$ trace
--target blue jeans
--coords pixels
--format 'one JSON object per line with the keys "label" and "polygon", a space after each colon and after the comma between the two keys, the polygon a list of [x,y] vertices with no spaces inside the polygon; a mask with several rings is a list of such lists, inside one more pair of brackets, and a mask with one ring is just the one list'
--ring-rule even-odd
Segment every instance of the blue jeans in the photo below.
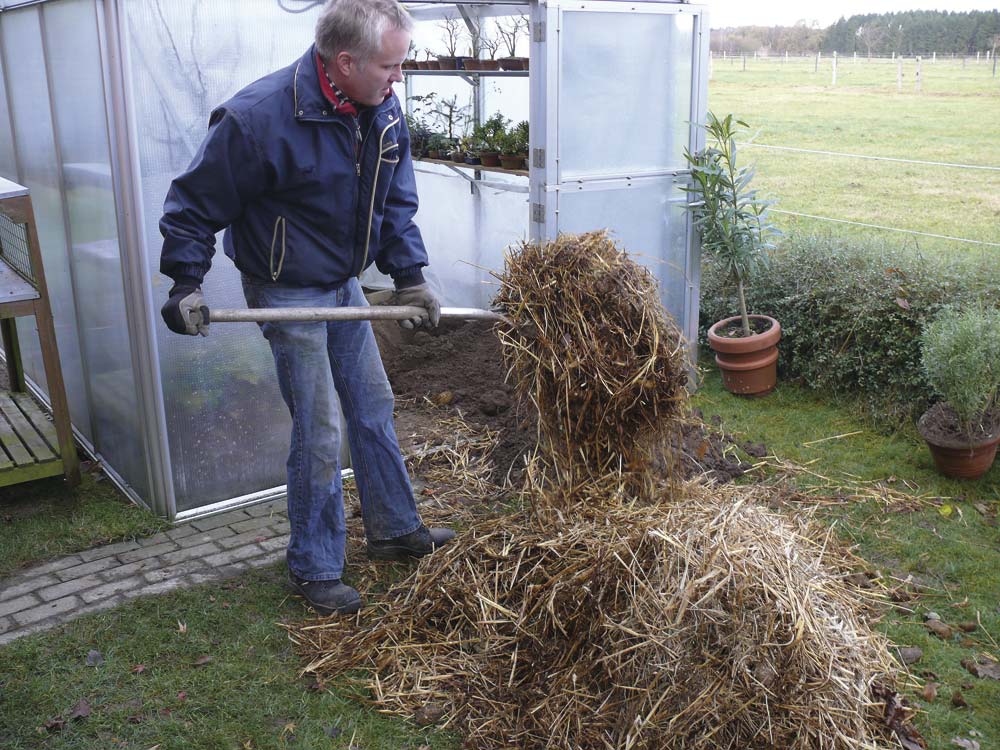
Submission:
{"label": "blue jeans", "polygon": [[[300,578],[315,581],[341,579],[345,561],[346,529],[340,471],[341,409],[345,421],[366,536],[371,540],[384,540],[410,533],[421,525],[407,471],[403,462],[393,423],[394,399],[369,321],[332,321],[328,322],[270,322],[259,325],[274,355],[280,390],[292,418],[291,446],[287,464],[287,504],[291,530],[287,553],[288,568]],[[367,306],[359,282],[353,278],[337,289],[307,288],[260,282],[243,276],[243,289],[250,308]]]}

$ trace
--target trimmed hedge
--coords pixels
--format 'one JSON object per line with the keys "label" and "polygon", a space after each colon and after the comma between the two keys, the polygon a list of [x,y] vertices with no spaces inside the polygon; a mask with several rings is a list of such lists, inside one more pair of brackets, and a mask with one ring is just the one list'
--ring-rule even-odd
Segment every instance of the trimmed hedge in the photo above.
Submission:
{"label": "trimmed hedge", "polygon": [[[829,234],[786,235],[771,261],[747,286],[747,303],[750,313],[767,314],[779,320],[783,329],[779,363],[782,378],[797,379],[809,386],[860,401],[873,417],[899,424],[902,419],[916,418],[935,398],[921,366],[920,337],[924,326],[946,305],[964,306],[981,301],[994,308],[1000,304],[1000,264],[995,254],[969,253],[965,255],[927,256],[918,250],[876,239]],[[707,329],[717,320],[736,314],[734,290],[725,288],[723,270],[708,256],[702,262],[700,337],[705,344]]]}

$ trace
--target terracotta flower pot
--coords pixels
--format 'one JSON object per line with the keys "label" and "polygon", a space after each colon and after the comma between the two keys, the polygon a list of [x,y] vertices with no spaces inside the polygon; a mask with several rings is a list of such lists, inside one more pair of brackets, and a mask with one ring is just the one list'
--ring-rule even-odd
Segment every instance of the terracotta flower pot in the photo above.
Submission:
{"label": "terracotta flower pot", "polygon": [[764,321],[771,325],[767,330],[748,336],[726,336],[720,333],[739,320],[739,316],[725,319],[714,324],[709,330],[708,335],[710,346],[716,354],[716,362],[722,372],[724,385],[732,394],[757,397],[768,395],[776,386],[778,350],[777,346],[781,336],[781,326],[775,319],[761,315],[750,315],[751,320]]}
{"label": "terracotta flower pot", "polygon": [[501,69],[506,71],[523,70],[521,58],[515,57],[503,57],[505,58],[500,58],[498,62]]}
{"label": "terracotta flower pot", "polygon": [[481,65],[481,61],[476,58],[468,57],[463,57],[461,60],[463,69],[469,71],[478,71],[482,69]]}
{"label": "terracotta flower pot", "polygon": [[971,443],[963,436],[957,434],[952,437],[942,435],[940,429],[931,429],[929,421],[936,407],[932,407],[918,420],[917,427],[918,431],[927,444],[938,471],[947,477],[959,479],[977,479],[989,471],[994,461],[1000,442],[1000,430],[994,429],[992,434],[988,434]]}
{"label": "terracotta flower pot", "polygon": [[501,154],[499,157],[500,164],[504,169],[517,170],[523,169],[524,165],[524,158],[519,155],[509,155]]}
{"label": "terracotta flower pot", "polygon": [[483,166],[496,167],[500,166],[500,157],[498,152],[492,151],[481,151],[480,156],[481,162]]}
{"label": "terracotta flower pot", "polygon": [[441,70],[455,70],[459,69],[458,63],[460,58],[456,56],[438,56],[437,62],[438,62]]}
{"label": "terracotta flower pot", "polygon": [[500,69],[500,65],[498,60],[492,59],[486,59],[484,60],[480,60],[480,69],[484,71],[496,71]]}

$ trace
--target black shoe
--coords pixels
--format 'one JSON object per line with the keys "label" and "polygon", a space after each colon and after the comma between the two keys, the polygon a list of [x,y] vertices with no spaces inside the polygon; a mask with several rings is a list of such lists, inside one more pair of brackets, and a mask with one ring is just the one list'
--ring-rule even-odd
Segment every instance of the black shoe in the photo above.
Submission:
{"label": "black shoe", "polygon": [[352,614],[357,612],[362,606],[361,598],[357,590],[345,584],[340,580],[310,581],[301,579],[289,570],[289,581],[293,589],[300,595],[321,615],[340,614]]}
{"label": "black shoe", "polygon": [[388,540],[376,541],[369,540],[367,547],[368,557],[373,560],[392,560],[399,561],[426,556],[452,539],[457,535],[453,530],[446,528],[429,528],[422,525],[418,529],[408,534]]}

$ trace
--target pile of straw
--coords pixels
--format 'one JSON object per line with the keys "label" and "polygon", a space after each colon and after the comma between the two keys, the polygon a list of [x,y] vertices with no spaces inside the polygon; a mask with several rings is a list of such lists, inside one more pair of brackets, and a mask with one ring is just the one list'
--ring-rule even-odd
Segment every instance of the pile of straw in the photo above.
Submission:
{"label": "pile of straw", "polygon": [[582,493],[614,502],[623,491],[633,499],[650,497],[655,490],[655,473],[648,470],[656,448],[668,441],[687,397],[687,350],[680,331],[660,303],[656,280],[648,270],[634,262],[601,231],[579,235],[561,235],[554,241],[541,244],[526,243],[509,254],[496,303],[516,325],[498,330],[516,393],[523,402],[530,402],[538,410],[541,453],[535,467],[544,471],[544,481],[536,483],[535,497],[556,508],[579,503]]}
{"label": "pile of straw", "polygon": [[[680,413],[685,376],[680,335],[663,314],[651,280],[602,235],[583,235],[541,247],[525,246],[510,257],[500,301],[518,329],[503,336],[517,389],[540,408],[541,447],[525,490],[531,510],[472,524],[454,543],[420,562],[415,571],[355,619],[321,619],[291,631],[316,678],[360,680],[379,709],[460,730],[471,748],[555,748],[566,749],[761,748],[871,750],[893,746],[886,720],[896,672],[885,641],[865,625],[866,593],[844,583],[842,559],[824,532],[766,509],[762,488],[710,487],[696,482],[664,484],[643,468],[646,444]],[[892,721],[899,725],[898,702],[893,702]]]}

